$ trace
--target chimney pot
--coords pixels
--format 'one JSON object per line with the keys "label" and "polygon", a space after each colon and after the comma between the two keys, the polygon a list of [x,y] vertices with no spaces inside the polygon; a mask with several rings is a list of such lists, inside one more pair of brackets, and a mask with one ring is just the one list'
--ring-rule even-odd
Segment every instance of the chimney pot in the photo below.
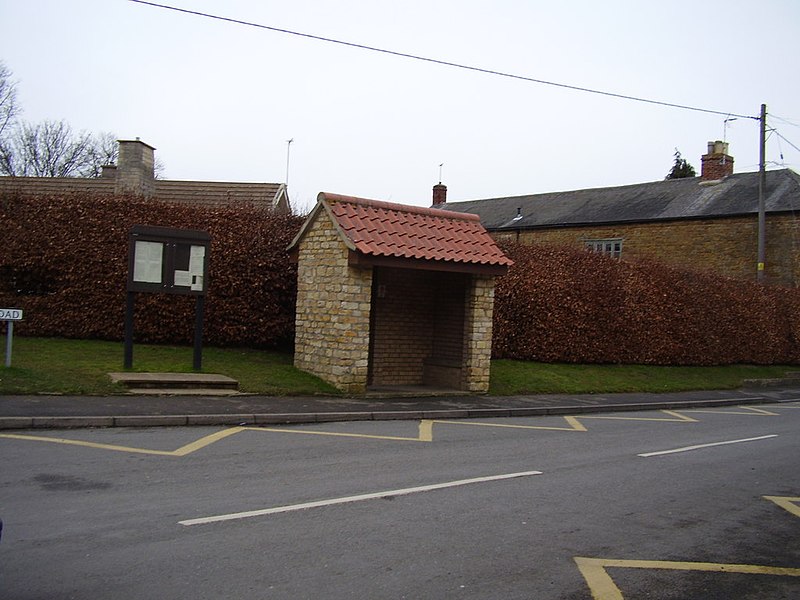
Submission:
{"label": "chimney pot", "polygon": [[708,141],[708,154],[701,156],[701,181],[710,181],[719,180],[733,174],[734,158],[728,154],[728,142],[718,141]]}

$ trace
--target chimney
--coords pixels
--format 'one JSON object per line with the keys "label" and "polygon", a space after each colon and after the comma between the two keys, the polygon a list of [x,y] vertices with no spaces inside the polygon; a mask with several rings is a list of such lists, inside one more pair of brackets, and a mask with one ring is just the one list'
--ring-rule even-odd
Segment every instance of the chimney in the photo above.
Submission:
{"label": "chimney", "polygon": [[115,191],[119,194],[130,194],[149,197],[154,194],[154,148],[137,138],[134,140],[118,140],[119,150]]}
{"label": "chimney", "polygon": [[440,182],[433,186],[433,200],[432,207],[435,208],[440,207],[446,203],[447,187]]}
{"label": "chimney", "polygon": [[728,143],[720,141],[710,141],[708,144],[708,154],[701,156],[701,181],[713,181],[722,179],[733,173],[734,158],[728,154]]}

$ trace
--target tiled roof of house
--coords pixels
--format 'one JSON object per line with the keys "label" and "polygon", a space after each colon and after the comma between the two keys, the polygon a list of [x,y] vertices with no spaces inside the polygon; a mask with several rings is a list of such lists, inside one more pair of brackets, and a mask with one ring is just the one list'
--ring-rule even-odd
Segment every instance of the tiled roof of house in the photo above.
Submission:
{"label": "tiled roof of house", "polygon": [[14,194],[44,196],[88,192],[105,195],[113,195],[115,188],[115,180],[107,178],[68,178],[46,177],[17,177],[1,176],[0,181],[0,192]]}
{"label": "tiled roof of house", "polygon": [[[285,184],[276,183],[257,183],[163,180],[156,179],[154,183],[154,199],[165,202],[199,205],[232,205],[255,204],[269,207],[277,212],[284,213],[290,212]],[[83,193],[87,192],[100,195],[115,195],[115,179],[111,177],[86,178],[20,177],[0,177],[0,192],[28,195],[45,196],[73,193]]]}
{"label": "tiled roof of house", "polygon": [[[659,181],[615,187],[579,190],[448,203],[442,209],[468,213],[479,216],[483,225],[490,231],[657,221],[683,219],[715,218],[757,214],[758,208],[758,172],[732,174],[717,182],[702,182],[700,177]],[[800,176],[789,168],[766,172],[765,209],[770,213],[796,211],[800,210]]]}
{"label": "tiled roof of house", "polygon": [[[435,209],[404,205],[326,193],[318,195],[318,203],[305,224],[312,222],[323,207],[330,215],[348,247],[355,252],[371,257],[385,257],[490,266],[507,266],[514,264],[496,245],[476,216]],[[306,229],[305,225],[290,247],[298,244]]]}
{"label": "tiled roof of house", "polygon": [[116,165],[103,165],[100,177],[92,178],[0,177],[0,193],[7,193],[31,196],[55,196],[74,193],[89,193],[101,195],[112,195],[116,194],[140,196],[171,203],[182,203],[196,205],[259,205],[279,214],[291,213],[286,185],[282,183],[253,183],[206,181],[188,181],[155,179],[154,166],[155,162],[154,155],[155,148],[137,138],[133,140],[119,140],[119,154]]}
{"label": "tiled roof of house", "polygon": [[266,204],[270,206],[276,206],[284,187],[281,183],[248,183],[200,181],[160,180],[156,179],[154,183],[155,187],[154,197],[159,200],[167,202],[188,203],[196,205],[241,204]]}

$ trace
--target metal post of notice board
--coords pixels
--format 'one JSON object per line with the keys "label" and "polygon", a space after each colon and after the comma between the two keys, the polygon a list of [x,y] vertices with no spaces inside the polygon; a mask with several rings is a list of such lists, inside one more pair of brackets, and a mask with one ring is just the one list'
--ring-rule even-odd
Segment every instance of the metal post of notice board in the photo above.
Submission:
{"label": "metal post of notice board", "polygon": [[205,300],[204,296],[196,296],[195,319],[194,345],[193,352],[193,369],[196,371],[200,371],[202,367],[202,339],[204,311]]}
{"label": "metal post of notice board", "polygon": [[124,368],[131,369],[133,364],[133,339],[134,313],[135,297],[133,292],[126,292],[126,309],[124,325]]}
{"label": "metal post of notice board", "polygon": [[13,330],[15,321],[21,321],[23,317],[23,312],[21,309],[9,308],[0,308],[0,321],[7,321],[7,327],[6,345],[5,356],[5,368],[11,368],[11,363],[13,340]]}

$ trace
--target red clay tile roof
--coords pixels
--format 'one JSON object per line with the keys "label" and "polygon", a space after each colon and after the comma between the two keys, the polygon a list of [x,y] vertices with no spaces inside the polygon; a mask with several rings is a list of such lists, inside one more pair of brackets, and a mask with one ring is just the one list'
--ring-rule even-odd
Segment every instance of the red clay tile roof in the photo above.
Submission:
{"label": "red clay tile roof", "polygon": [[321,192],[318,197],[319,203],[326,207],[341,231],[352,244],[351,249],[366,255],[453,262],[471,264],[499,266],[510,266],[514,262],[504,255],[484,228],[476,215],[376,201]]}

